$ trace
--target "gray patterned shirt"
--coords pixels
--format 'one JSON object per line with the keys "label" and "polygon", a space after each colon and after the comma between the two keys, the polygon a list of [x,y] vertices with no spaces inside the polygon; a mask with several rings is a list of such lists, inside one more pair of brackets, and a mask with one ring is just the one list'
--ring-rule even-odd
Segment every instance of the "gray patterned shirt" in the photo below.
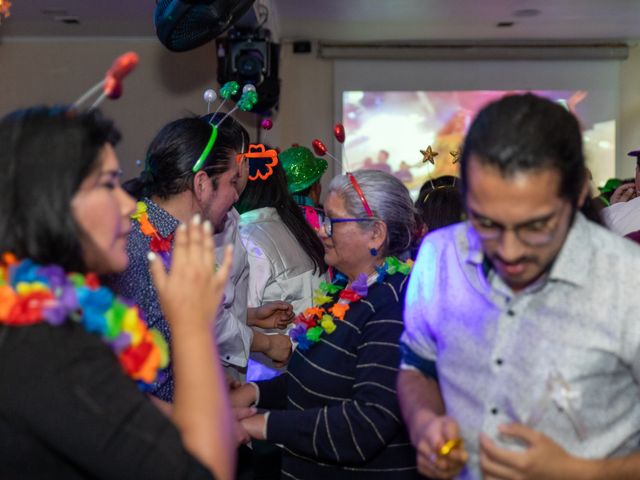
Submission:
{"label": "gray patterned shirt", "polygon": [[483,269],[483,255],[478,238],[468,223],[457,224],[429,235],[423,243],[410,279],[404,317],[405,331],[401,339],[407,348],[403,366],[411,367],[415,358],[435,362],[440,386],[448,413],[459,422],[470,460],[460,478],[480,478],[478,435],[483,431],[504,448],[521,449],[525,446],[499,435],[496,427],[502,423],[520,422],[546,434],[571,453],[587,459],[621,455],[640,449],[640,325],[636,316],[640,314],[640,290],[637,275],[640,270],[640,248],[628,240],[617,237],[578,214],[566,240],[547,277],[524,291],[514,294],[497,275],[486,275]]}
{"label": "gray patterned shirt", "polygon": [[[224,229],[214,236],[216,247],[216,261],[222,261],[225,246],[231,243],[234,247],[233,262],[229,280],[226,285],[221,306],[216,319],[215,334],[219,354],[226,372],[234,375],[235,367],[242,368],[246,366],[253,334],[250,328],[246,325],[247,309],[247,286],[249,277],[247,254],[241,242],[238,229],[239,215],[233,208],[228,214]],[[150,249],[150,239],[141,232],[139,222],[131,220],[132,230],[128,239],[127,249],[129,260],[129,265],[125,272],[108,277],[106,281],[115,292],[135,302],[143,313],[146,321],[150,327],[158,329],[169,344],[171,343],[171,333],[168,322],[165,320],[149,270],[147,256]],[[150,199],[144,198],[150,223],[156,228],[161,236],[166,238],[175,232],[180,222]],[[160,399],[169,402],[173,402],[174,386],[173,373],[171,363],[158,381],[152,386],[151,392]]]}

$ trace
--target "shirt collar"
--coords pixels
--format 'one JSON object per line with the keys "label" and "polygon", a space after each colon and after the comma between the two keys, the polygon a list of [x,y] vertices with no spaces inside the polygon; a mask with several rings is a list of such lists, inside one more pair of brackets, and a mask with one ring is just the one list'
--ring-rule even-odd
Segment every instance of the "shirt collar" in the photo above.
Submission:
{"label": "shirt collar", "polygon": [[470,222],[465,222],[466,228],[464,232],[466,234],[458,240],[464,243],[458,246],[467,250],[466,261],[474,265],[479,265],[483,263],[484,255],[479,237],[473,228]]}
{"label": "shirt collar", "polygon": [[562,247],[551,269],[549,278],[553,280],[563,281],[580,286],[584,285],[585,281],[587,280],[584,269],[591,261],[594,252],[590,240],[590,222],[578,211],[575,215],[573,223],[569,231]]}
{"label": "shirt collar", "polygon": [[147,205],[147,215],[150,222],[156,229],[161,236],[165,238],[175,232],[180,223],[179,221],[165,210],[148,198],[144,198],[142,201]]}
{"label": "shirt collar", "polygon": [[238,227],[240,220],[240,216],[236,209],[232,207],[230,211],[227,213],[224,225],[221,231],[216,230],[214,236],[216,247],[232,242],[236,235],[238,231]]}
{"label": "shirt collar", "polygon": [[240,215],[240,225],[245,225],[258,222],[265,221],[269,221],[278,220],[279,216],[276,209],[272,207],[263,207],[245,212]]}

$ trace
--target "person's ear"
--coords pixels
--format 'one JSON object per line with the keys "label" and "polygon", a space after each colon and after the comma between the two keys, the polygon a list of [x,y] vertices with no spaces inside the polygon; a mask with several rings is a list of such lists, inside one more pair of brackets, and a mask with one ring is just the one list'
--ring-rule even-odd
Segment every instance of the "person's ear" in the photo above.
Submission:
{"label": "person's ear", "polygon": [[590,180],[589,178],[586,174],[585,177],[580,194],[578,198],[577,207],[581,209],[584,205],[590,193]]}
{"label": "person's ear", "polygon": [[380,220],[376,220],[371,231],[371,237],[369,243],[369,249],[381,250],[385,243],[387,238],[388,231],[386,223]]}
{"label": "person's ear", "polygon": [[211,188],[211,180],[207,174],[201,170],[194,175],[193,186],[193,192],[197,199],[201,199],[206,195],[207,190]]}

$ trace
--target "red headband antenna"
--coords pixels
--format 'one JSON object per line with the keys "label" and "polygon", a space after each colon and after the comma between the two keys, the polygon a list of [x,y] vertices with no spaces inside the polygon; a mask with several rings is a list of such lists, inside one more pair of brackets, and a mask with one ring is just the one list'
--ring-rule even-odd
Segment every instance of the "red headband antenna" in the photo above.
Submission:
{"label": "red headband antenna", "polygon": [[[342,166],[351,184],[358,195],[365,211],[368,217],[374,217],[373,213],[361,188],[352,172],[350,172],[340,160],[328,152],[326,147],[322,141],[318,139],[313,139],[312,146],[315,152],[319,156],[327,155],[340,165]],[[344,127],[341,123],[337,123],[334,127],[333,132],[336,139],[343,146],[346,138]]]}

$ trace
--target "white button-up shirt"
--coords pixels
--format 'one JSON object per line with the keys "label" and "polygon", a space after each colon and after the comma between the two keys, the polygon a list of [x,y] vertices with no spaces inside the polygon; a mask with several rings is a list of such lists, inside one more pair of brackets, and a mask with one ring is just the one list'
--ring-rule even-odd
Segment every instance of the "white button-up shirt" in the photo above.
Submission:
{"label": "white button-up shirt", "polygon": [[[259,307],[270,301],[284,301],[292,304],[295,315],[312,306],[314,292],[326,277],[315,268],[312,260],[306,253],[298,241],[280,218],[275,208],[265,207],[243,213],[240,217],[240,235],[248,253],[249,269],[248,306]],[[249,375],[252,380],[271,378],[284,369],[274,369],[271,361],[263,354],[253,354],[252,357],[270,368],[264,368],[251,362]],[[266,333],[287,333],[294,325],[290,324],[286,331],[276,329],[260,330]]]}
{"label": "white button-up shirt", "polygon": [[216,264],[223,262],[224,250],[228,244],[234,247],[232,267],[229,280],[225,286],[221,309],[217,317],[215,327],[215,334],[220,356],[224,363],[242,368],[247,366],[253,334],[251,328],[247,326],[248,285],[249,281],[249,265],[246,251],[240,237],[239,226],[240,216],[234,208],[227,215],[224,229],[214,235],[215,243]]}

